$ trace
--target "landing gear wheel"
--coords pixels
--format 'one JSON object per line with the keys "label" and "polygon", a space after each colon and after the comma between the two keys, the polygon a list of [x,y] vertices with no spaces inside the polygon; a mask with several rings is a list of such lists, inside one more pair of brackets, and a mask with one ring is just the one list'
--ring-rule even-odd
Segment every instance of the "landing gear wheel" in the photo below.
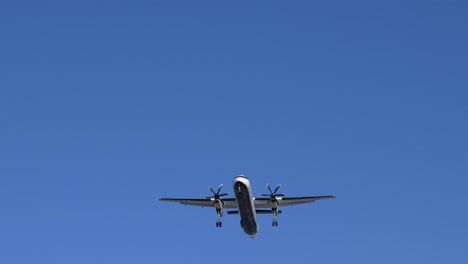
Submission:
{"label": "landing gear wheel", "polygon": [[273,220],[272,225],[273,227],[278,226],[278,221],[277,220]]}
{"label": "landing gear wheel", "polygon": [[216,227],[222,227],[222,223],[223,222],[220,221],[216,222]]}

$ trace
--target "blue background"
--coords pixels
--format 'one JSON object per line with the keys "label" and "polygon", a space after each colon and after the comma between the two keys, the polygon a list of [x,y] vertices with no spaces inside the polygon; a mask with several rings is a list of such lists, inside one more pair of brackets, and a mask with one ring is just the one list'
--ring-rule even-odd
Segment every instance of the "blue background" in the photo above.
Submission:
{"label": "blue background", "polygon": [[[468,259],[467,201],[468,99],[467,1],[74,1],[2,1],[0,7],[0,263],[231,263],[246,262],[329,263],[466,263]],[[266,191],[265,183],[282,184],[280,191],[290,196],[335,194],[337,199],[284,208],[277,228],[271,228],[271,215],[259,215],[260,232],[254,241],[241,231],[238,216],[223,216],[223,229],[215,228],[216,210],[158,202],[159,197],[200,198],[211,194],[206,186],[224,184],[224,191],[231,192],[232,178],[241,173],[249,177],[255,196]]]}

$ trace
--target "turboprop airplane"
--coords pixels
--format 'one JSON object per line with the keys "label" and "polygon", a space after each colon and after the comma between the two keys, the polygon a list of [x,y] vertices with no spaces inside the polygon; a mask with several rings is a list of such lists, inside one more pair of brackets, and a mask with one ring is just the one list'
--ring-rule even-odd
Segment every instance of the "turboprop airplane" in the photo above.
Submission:
{"label": "turboprop airplane", "polygon": [[221,197],[229,195],[229,193],[225,193],[219,194],[223,185],[220,184],[216,193],[209,185],[209,188],[213,194],[212,196],[199,199],[169,198],[160,198],[160,201],[175,202],[185,205],[191,205],[205,207],[211,207],[215,208],[218,216],[218,220],[215,227],[222,227],[221,217],[223,216],[223,209],[238,209],[226,212],[229,214],[239,214],[241,219],[240,224],[246,234],[254,238],[258,231],[257,214],[272,214],[274,219],[271,226],[279,226],[276,217],[283,212],[277,209],[281,206],[289,206],[298,204],[311,203],[320,200],[336,198],[334,195],[320,196],[286,197],[286,195],[277,192],[281,185],[278,185],[273,191],[267,183],[269,194],[261,194],[262,197],[253,197],[249,180],[244,175],[239,175],[233,179],[233,189],[235,198],[226,198],[222,199]]}

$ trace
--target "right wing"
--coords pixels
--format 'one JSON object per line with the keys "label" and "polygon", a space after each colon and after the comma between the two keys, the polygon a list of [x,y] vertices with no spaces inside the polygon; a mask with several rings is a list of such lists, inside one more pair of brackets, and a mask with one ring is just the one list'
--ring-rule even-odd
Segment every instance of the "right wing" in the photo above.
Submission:
{"label": "right wing", "polygon": [[[168,202],[177,202],[184,205],[188,205],[206,207],[211,207],[215,208],[216,203],[214,198],[191,199],[179,198],[161,198],[158,200]],[[224,204],[223,208],[237,208],[237,204],[234,198],[225,198],[221,200],[225,203]]]}
{"label": "right wing", "polygon": [[[317,201],[317,200],[332,199],[337,198],[333,195],[328,195],[324,196],[314,196],[292,197],[278,197],[276,198],[278,202],[280,207],[285,206],[291,206],[299,204],[311,203]],[[270,198],[267,198],[262,197],[258,198],[255,198],[255,207],[258,208],[270,208],[272,207],[272,203],[270,202]]]}

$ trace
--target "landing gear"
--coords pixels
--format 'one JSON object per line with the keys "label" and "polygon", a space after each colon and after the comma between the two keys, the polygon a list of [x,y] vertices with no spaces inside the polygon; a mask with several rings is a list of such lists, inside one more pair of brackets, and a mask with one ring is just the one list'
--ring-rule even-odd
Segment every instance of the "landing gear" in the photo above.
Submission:
{"label": "landing gear", "polygon": [[276,208],[272,208],[272,212],[274,217],[274,221],[273,219],[272,224],[273,227],[277,227],[278,225],[278,220],[277,222],[276,218],[278,214],[278,209]]}
{"label": "landing gear", "polygon": [[222,223],[221,220],[220,220],[223,214],[223,213],[222,209],[216,209],[218,217],[218,219],[216,223],[216,227],[222,227]]}
{"label": "landing gear", "polygon": [[219,185],[217,192],[214,191],[211,186],[208,187],[209,189],[213,194],[213,196],[207,197],[205,198],[211,200],[213,203],[213,207],[215,207],[218,218],[217,222],[216,223],[216,227],[222,227],[221,217],[223,216],[223,208],[225,203],[224,202],[221,197],[224,196],[229,195],[229,193],[224,193],[220,194],[221,189],[223,185]]}
{"label": "landing gear", "polygon": [[277,210],[280,205],[280,201],[283,199],[282,198],[278,199],[277,197],[282,197],[286,195],[284,194],[277,193],[278,189],[282,186],[278,185],[273,191],[271,188],[268,183],[267,186],[266,184],[268,191],[269,189],[270,194],[260,194],[263,196],[271,197],[270,198],[266,204],[267,207],[271,207],[274,219],[272,223],[272,227],[278,226],[278,221],[276,220],[277,214],[282,212]]}

